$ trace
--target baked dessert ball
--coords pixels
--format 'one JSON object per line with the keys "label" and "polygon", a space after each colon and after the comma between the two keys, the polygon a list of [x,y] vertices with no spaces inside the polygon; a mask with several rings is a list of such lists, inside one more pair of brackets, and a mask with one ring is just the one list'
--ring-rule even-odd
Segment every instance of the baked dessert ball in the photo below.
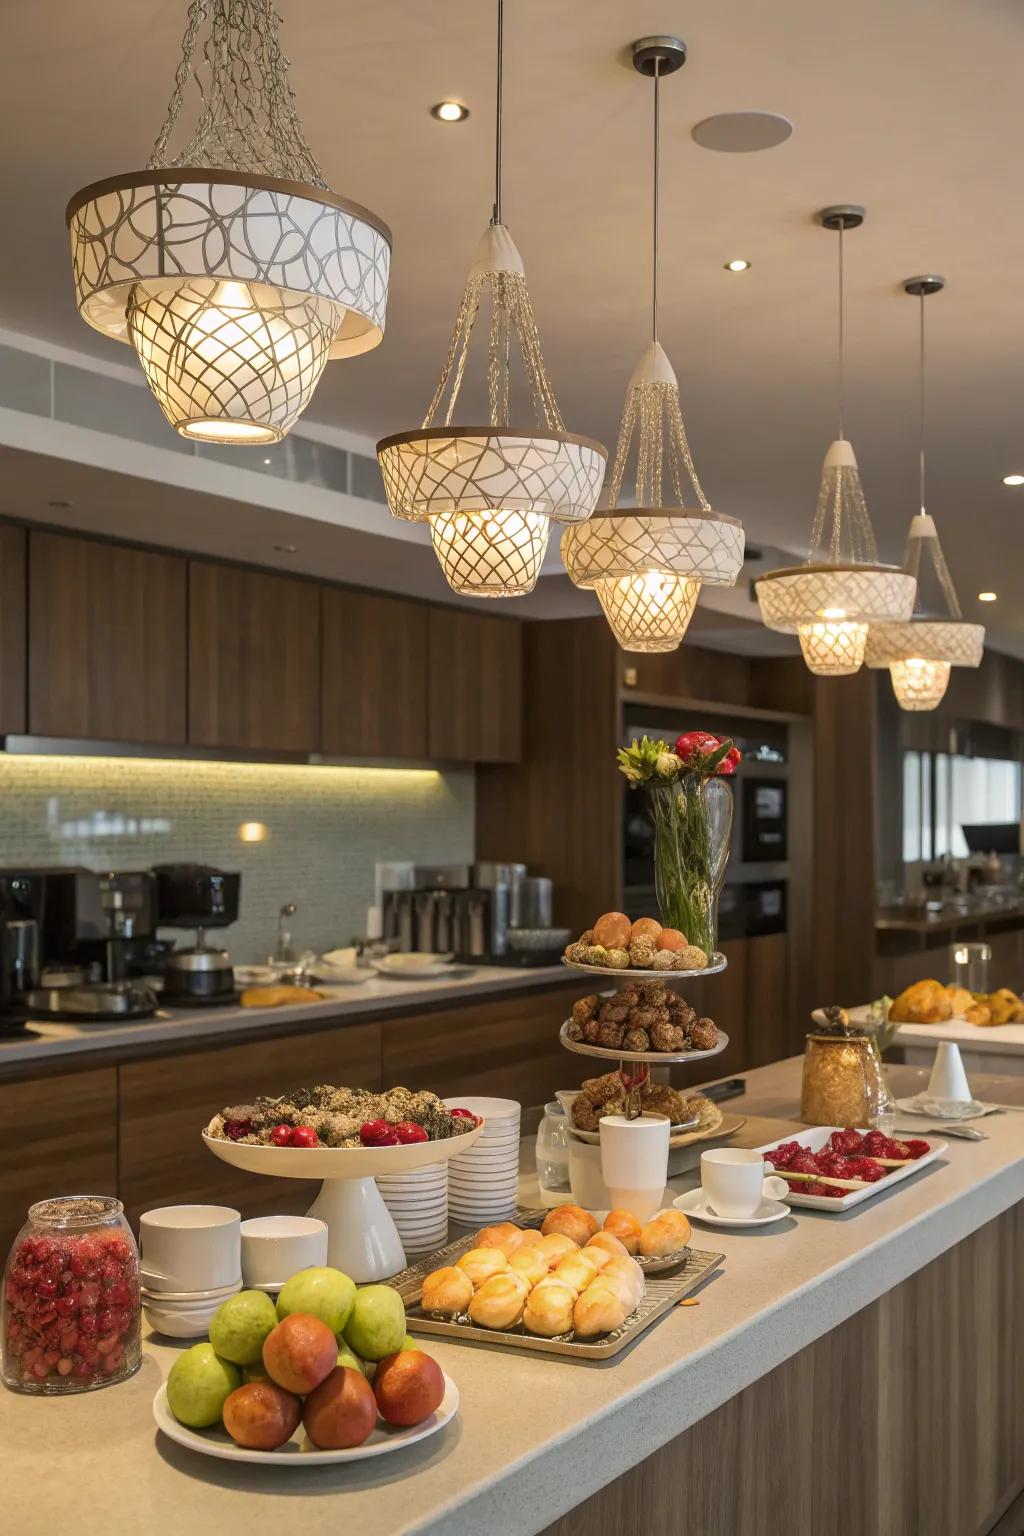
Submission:
{"label": "baked dessert ball", "polygon": [[554,1277],[567,1285],[578,1293],[582,1292],[597,1276],[599,1268],[597,1261],[582,1248],[562,1259],[554,1271]]}
{"label": "baked dessert ball", "polygon": [[628,1257],[628,1252],[622,1241],[611,1232],[606,1229],[595,1234],[588,1242],[585,1247],[584,1252],[604,1253],[608,1258],[615,1257]]}
{"label": "baked dessert ball", "polygon": [[691,1230],[689,1221],[682,1212],[673,1207],[660,1212],[642,1228],[639,1237],[639,1253],[646,1257],[662,1257],[684,1248],[689,1241]]}
{"label": "baked dessert ball", "polygon": [[480,1286],[469,1304],[468,1311],[471,1320],[482,1326],[493,1329],[502,1330],[512,1327],[521,1320],[525,1304],[530,1292],[529,1284],[522,1275],[510,1270],[504,1273],[493,1275]]}
{"label": "baked dessert ball", "polygon": [[542,1237],[540,1242],[536,1246],[536,1251],[542,1255],[547,1263],[549,1270],[554,1269],[561,1260],[568,1254],[577,1250],[579,1246],[573,1239],[561,1233],[551,1233]]}
{"label": "baked dessert ball", "polygon": [[635,1260],[628,1257],[613,1257],[601,1272],[600,1279],[602,1283],[617,1279],[627,1286],[634,1307],[638,1305],[645,1295],[645,1284],[643,1272]]}
{"label": "baked dessert ball", "polygon": [[640,1224],[631,1212],[619,1209],[611,1211],[605,1219],[604,1230],[619,1239],[627,1254],[634,1254],[638,1251],[640,1230]]}
{"label": "baked dessert ball", "polygon": [[456,1266],[464,1271],[472,1282],[474,1288],[478,1288],[494,1275],[505,1272],[508,1268],[508,1261],[505,1255],[500,1249],[490,1247],[471,1249],[461,1256]]}
{"label": "baked dessert ball", "polygon": [[577,1205],[567,1204],[555,1208],[548,1213],[542,1226],[542,1235],[562,1234],[572,1239],[578,1246],[582,1246],[599,1228],[597,1221],[587,1212]]}
{"label": "baked dessert ball", "polygon": [[465,1314],[474,1293],[472,1280],[464,1270],[453,1266],[441,1268],[425,1276],[421,1303],[424,1311],[451,1316]]}
{"label": "baked dessert ball", "polygon": [[620,1291],[598,1278],[578,1298],[573,1309],[573,1326],[577,1335],[586,1338],[609,1332],[621,1325],[630,1310]]}
{"label": "baked dessert ball", "polygon": [[569,1332],[573,1326],[573,1311],[576,1301],[576,1295],[574,1291],[553,1277],[548,1277],[537,1284],[528,1295],[523,1315],[523,1323],[527,1331],[542,1337],[554,1337]]}
{"label": "baked dessert ball", "polygon": [[545,1277],[549,1272],[547,1260],[535,1245],[516,1249],[509,1259],[510,1270],[522,1276],[532,1286]]}

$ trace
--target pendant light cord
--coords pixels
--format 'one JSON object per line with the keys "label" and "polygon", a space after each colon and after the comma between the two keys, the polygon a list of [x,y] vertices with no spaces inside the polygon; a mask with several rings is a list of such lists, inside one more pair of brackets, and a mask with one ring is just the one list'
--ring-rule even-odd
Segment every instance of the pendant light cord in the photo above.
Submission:
{"label": "pendant light cord", "polygon": [[498,0],[497,47],[496,120],[495,145],[495,192],[492,221],[496,225],[500,225],[502,221],[501,193],[502,189],[502,127],[503,105],[503,43],[504,21],[504,0]]}
{"label": "pendant light cord", "polygon": [[840,218],[838,224],[838,394],[839,438],[844,439],[845,380],[844,375],[844,245],[843,241],[844,221]]}
{"label": "pendant light cord", "polygon": [[919,298],[919,440],[919,496],[921,513],[925,514],[925,335],[924,302],[925,294],[923,288]]}
{"label": "pendant light cord", "polygon": [[652,287],[652,338],[655,344],[658,340],[658,291],[659,269],[659,223],[660,201],[660,59],[654,59],[654,142],[653,165],[653,264]]}

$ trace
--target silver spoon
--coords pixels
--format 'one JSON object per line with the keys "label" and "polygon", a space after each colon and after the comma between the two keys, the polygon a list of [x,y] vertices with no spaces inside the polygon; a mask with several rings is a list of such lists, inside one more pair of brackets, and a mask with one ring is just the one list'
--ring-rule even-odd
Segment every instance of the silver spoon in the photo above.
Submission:
{"label": "silver spoon", "polygon": [[924,1134],[958,1138],[975,1142],[989,1139],[986,1134],[972,1127],[963,1125],[959,1126],[943,1125],[945,1126],[919,1129],[915,1127],[910,1129],[906,1128],[898,1129],[895,1134],[915,1137]]}

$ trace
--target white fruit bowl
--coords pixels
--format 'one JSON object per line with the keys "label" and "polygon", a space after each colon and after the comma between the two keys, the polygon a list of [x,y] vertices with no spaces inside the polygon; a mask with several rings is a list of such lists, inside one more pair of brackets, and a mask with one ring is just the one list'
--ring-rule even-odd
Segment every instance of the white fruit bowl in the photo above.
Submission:
{"label": "white fruit bowl", "polygon": [[328,1228],[328,1265],[341,1269],[359,1283],[385,1279],[406,1268],[405,1254],[396,1226],[377,1188],[374,1177],[401,1172],[448,1160],[474,1145],[484,1127],[480,1124],[465,1132],[446,1139],[378,1148],[283,1148],[234,1142],[203,1132],[203,1142],[215,1156],[244,1171],[276,1177],[323,1180],[321,1189],[308,1214],[325,1222]]}

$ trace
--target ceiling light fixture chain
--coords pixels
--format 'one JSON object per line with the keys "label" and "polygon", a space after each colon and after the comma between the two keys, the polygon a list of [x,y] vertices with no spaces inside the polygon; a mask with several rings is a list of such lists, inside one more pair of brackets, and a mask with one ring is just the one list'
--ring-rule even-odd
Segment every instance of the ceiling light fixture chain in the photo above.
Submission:
{"label": "ceiling light fixture chain", "polygon": [[[173,166],[204,166],[274,176],[329,190],[327,181],[304,136],[288,77],[289,62],[280,49],[278,30],[280,19],[271,0],[191,0],[175,85],[164,122],[146,167],[152,169]],[[168,144],[179,119],[189,78],[194,80],[203,106],[193,135],[177,155],[168,159]],[[201,29],[210,22],[199,60],[196,56]]]}
{"label": "ceiling light fixture chain", "polygon": [[661,59],[654,59],[654,142],[653,165],[653,270],[652,293],[652,340],[657,344],[658,338],[659,262],[660,170],[660,77]]}
{"label": "ceiling light fixture chain", "polygon": [[504,0],[498,0],[497,11],[496,101],[495,150],[495,192],[492,219],[493,224],[500,225],[502,221],[502,140],[503,116],[503,49],[504,27]]}
{"label": "ceiling light fixture chain", "polygon": [[841,440],[845,437],[844,427],[845,405],[845,378],[844,331],[845,313],[844,244],[844,234],[845,220],[840,216],[837,227],[838,231],[838,337],[837,366],[838,372],[837,387],[839,430],[838,436]]}

